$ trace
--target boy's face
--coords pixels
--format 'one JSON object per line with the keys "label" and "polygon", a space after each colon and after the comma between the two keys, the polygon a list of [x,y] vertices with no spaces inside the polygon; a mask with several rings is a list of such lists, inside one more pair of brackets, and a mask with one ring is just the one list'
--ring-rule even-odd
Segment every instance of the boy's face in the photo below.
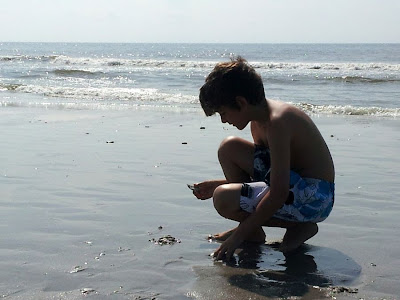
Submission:
{"label": "boy's face", "polygon": [[240,130],[244,129],[247,125],[249,121],[245,119],[240,109],[236,109],[225,106],[221,106],[217,111],[217,112],[220,116],[222,124],[223,123],[228,123],[236,127]]}

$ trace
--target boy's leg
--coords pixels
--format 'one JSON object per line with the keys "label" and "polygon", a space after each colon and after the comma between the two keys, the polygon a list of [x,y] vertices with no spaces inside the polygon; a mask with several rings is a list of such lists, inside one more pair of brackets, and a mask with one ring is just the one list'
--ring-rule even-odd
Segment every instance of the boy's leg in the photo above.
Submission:
{"label": "boy's leg", "polygon": [[304,223],[296,223],[296,225],[288,228],[287,229],[282,241],[280,248],[281,252],[288,253],[296,249],[300,246],[306,241],[316,235],[318,231],[318,227],[316,223],[306,222]]}
{"label": "boy's leg", "polygon": [[315,235],[318,231],[318,227],[316,223],[306,222],[291,222],[276,218],[272,218],[264,223],[263,226],[274,227],[286,228],[286,232],[283,238],[280,248],[281,252],[287,253],[292,251],[296,249],[309,239]]}
{"label": "boy's leg", "polygon": [[[241,222],[246,219],[250,214],[240,208],[240,197],[242,184],[236,183],[232,183],[230,184],[219,185],[214,192],[213,200],[214,202],[214,206],[219,214],[224,217],[236,221]],[[251,234],[246,237],[245,241],[258,242],[265,242],[265,234],[261,226],[260,227]],[[236,229],[232,229],[225,232],[215,234],[214,238],[218,240],[226,240],[232,233]]]}
{"label": "boy's leg", "polygon": [[[228,137],[222,142],[218,151],[218,157],[222,168],[226,178],[229,183],[240,183],[240,184],[227,184],[218,186],[213,193],[214,205],[219,214],[226,218],[240,222],[249,216],[249,213],[244,211],[240,208],[240,200],[241,183],[250,181],[250,177],[252,177],[254,172],[254,154],[255,146],[252,142],[236,137]],[[282,252],[289,252],[295,249],[318,232],[318,226],[314,223],[299,223],[289,222],[275,218],[271,218],[263,226],[286,228],[287,229],[281,245]],[[261,242],[265,241],[265,233],[261,227],[251,235],[247,237],[246,241],[252,241]],[[219,240],[224,240],[228,238],[235,229],[230,230],[222,233],[215,234],[214,237]]]}
{"label": "boy's leg", "polygon": [[253,143],[238,137],[228,137],[222,141],[218,151],[218,158],[225,176],[226,180],[230,183],[238,183],[249,182],[252,175],[253,177],[254,167],[254,153],[255,147]]}
{"label": "boy's leg", "polygon": [[[241,222],[249,216],[249,213],[241,209],[240,204],[240,197],[242,184],[234,183],[230,184],[225,184],[216,188],[213,199],[215,208],[222,217]],[[318,232],[318,228],[317,224],[309,222],[305,223],[299,222],[291,222],[275,218],[271,218],[264,223],[263,226],[286,228],[286,232],[283,238],[280,249],[283,252],[289,252],[294,250],[306,241],[312,237]],[[265,242],[265,234],[261,226],[252,234],[246,238],[246,241],[261,242]],[[225,240],[232,234],[235,229],[230,230],[222,233],[215,234],[214,238],[218,240]]]}
{"label": "boy's leg", "polygon": [[[241,183],[245,182],[249,182],[253,175],[254,161],[254,153],[255,147],[253,143],[238,137],[228,137],[223,140],[218,150],[218,158],[226,179],[228,183],[238,183],[236,184],[231,184],[221,185],[216,188],[213,196],[215,208],[221,216],[240,222],[247,218],[249,214],[240,208],[240,197]],[[265,234],[261,227],[250,236],[247,237],[247,241],[252,241],[261,242],[265,241]],[[219,240],[226,240],[235,229],[224,232],[215,234],[214,237]]]}
{"label": "boy's leg", "polygon": [[238,183],[249,182],[250,178],[253,174],[253,168],[254,152],[255,148],[254,144],[246,140],[236,137],[228,137],[222,141],[218,151],[218,155],[221,167],[225,175],[226,180],[209,180],[198,184],[201,191],[194,194],[200,199],[206,199],[211,198],[216,188],[221,185],[227,183]]}

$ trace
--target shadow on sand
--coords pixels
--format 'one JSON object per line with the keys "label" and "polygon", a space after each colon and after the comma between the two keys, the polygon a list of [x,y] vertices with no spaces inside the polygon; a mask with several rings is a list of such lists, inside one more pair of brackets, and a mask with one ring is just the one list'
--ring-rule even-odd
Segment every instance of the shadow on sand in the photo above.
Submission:
{"label": "shadow on sand", "polygon": [[239,251],[231,261],[224,263],[215,261],[212,267],[195,267],[198,278],[194,288],[199,299],[267,299],[297,297],[311,299],[321,299],[327,297],[330,287],[340,285],[348,285],[359,277],[361,268],[353,259],[336,250],[323,247],[304,245],[292,254],[284,256],[278,249],[279,243],[259,245],[249,243],[244,245],[243,249]]}

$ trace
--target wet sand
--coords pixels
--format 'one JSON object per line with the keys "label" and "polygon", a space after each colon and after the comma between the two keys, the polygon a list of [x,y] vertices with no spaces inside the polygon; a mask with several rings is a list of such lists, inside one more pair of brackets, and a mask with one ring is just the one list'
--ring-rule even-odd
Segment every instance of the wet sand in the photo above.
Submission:
{"label": "wet sand", "polygon": [[[223,176],[217,161],[216,151],[221,140],[230,134],[250,138],[249,130],[240,131],[220,123],[217,117],[205,118],[200,111],[154,110],[143,108],[126,111],[78,111],[1,107],[0,132],[2,138],[0,176],[0,298],[9,299],[194,299],[274,299],[279,298],[302,299],[398,299],[400,275],[398,268],[400,247],[398,236],[400,221],[397,215],[399,210],[400,120],[350,116],[312,116],[330,147],[336,166],[336,196],[334,209],[330,217],[319,226],[321,231],[293,256],[284,257],[273,242],[281,240],[284,230],[267,228],[267,243],[263,245],[246,244],[229,264],[214,262],[209,256],[219,245],[206,239],[209,234],[231,229],[236,223],[218,217],[210,202],[195,199],[185,184]],[[178,242],[162,245],[154,242],[168,234]]]}

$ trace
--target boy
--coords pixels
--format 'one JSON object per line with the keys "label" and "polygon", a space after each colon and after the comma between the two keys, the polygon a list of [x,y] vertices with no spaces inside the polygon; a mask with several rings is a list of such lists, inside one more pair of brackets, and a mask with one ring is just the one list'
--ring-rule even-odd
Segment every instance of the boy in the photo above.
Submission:
{"label": "boy", "polygon": [[284,253],[290,252],[315,235],[318,231],[317,222],[323,221],[332,210],[334,199],[334,166],[328,147],[313,121],[303,112],[297,108],[282,102],[266,99],[262,79],[243,58],[239,57],[229,62],[217,64],[214,69],[208,76],[200,90],[200,101],[205,114],[209,116],[218,113],[223,123],[228,123],[242,130],[250,123],[254,143],[235,137],[228,137],[222,142],[218,151],[218,157],[225,176],[224,180],[209,180],[194,185],[194,195],[201,200],[213,197],[214,205],[219,214],[226,218],[240,222],[237,228],[214,236],[223,242],[220,247],[213,253],[217,260],[224,258],[230,259],[236,248],[244,241],[265,242],[265,234],[261,226],[269,226],[287,228],[280,247]]}

